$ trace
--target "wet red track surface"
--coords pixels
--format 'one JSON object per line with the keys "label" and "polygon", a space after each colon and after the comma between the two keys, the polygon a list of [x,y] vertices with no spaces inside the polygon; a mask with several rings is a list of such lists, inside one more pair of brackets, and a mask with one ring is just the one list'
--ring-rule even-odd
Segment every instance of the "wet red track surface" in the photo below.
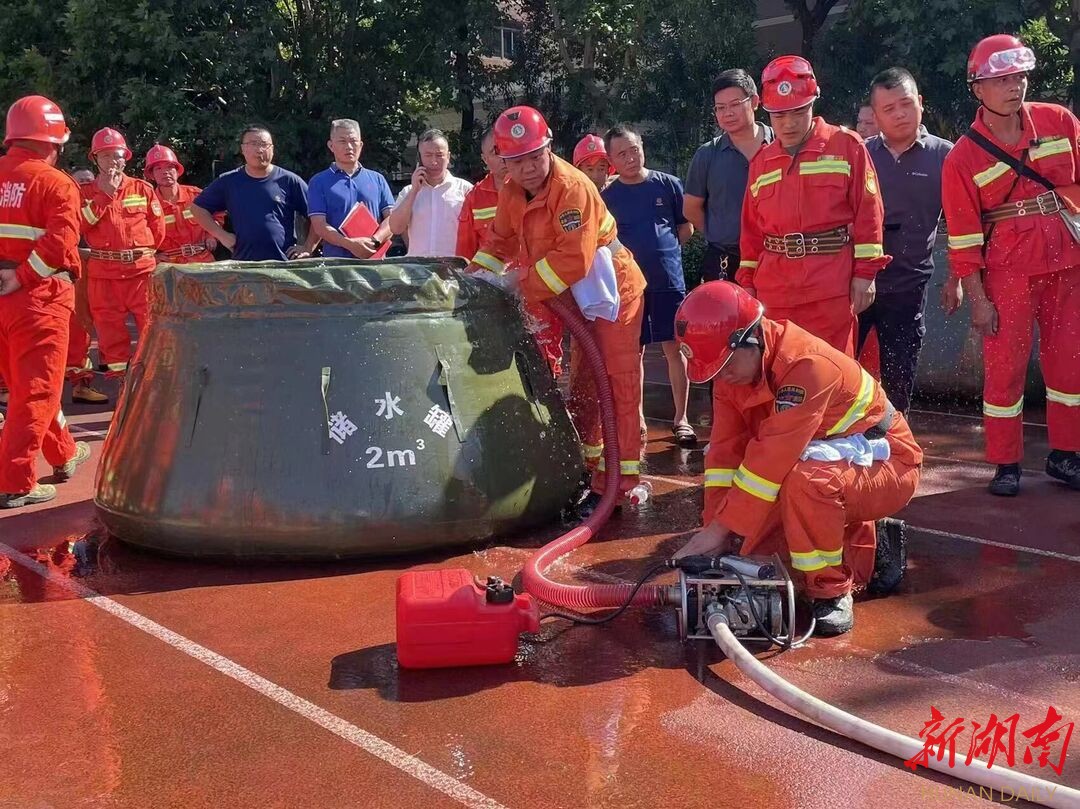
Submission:
{"label": "wet red track surface", "polygon": [[[398,671],[394,655],[394,582],[404,569],[463,565],[479,575],[514,576],[530,552],[558,530],[477,549],[358,564],[280,565],[196,563],[151,555],[106,539],[90,560],[67,554],[68,544],[93,529],[92,469],[84,468],[52,504],[0,514],[0,541],[107,598],[80,597],[26,565],[20,554],[0,580],[0,807],[334,807],[414,805],[544,807],[632,806],[873,807],[974,806],[988,801],[959,793],[960,781],[924,774],[795,716],[754,685],[707,643],[679,643],[673,610],[637,610],[604,627],[572,627],[557,618],[524,644],[515,666],[421,672]],[[929,455],[920,494],[903,515],[909,523],[910,576],[898,596],[858,603],[854,632],[791,652],[763,656],[769,666],[814,695],[872,721],[914,737],[936,707],[947,717],[979,722],[1019,713],[1021,729],[1042,720],[1051,704],[1070,721],[1080,720],[1080,637],[1075,628],[1080,592],[1080,498],[1040,472],[1046,448],[1044,427],[1029,426],[1023,495],[1015,500],[994,499],[983,492],[989,468],[979,463],[979,419],[921,412],[912,421]],[[676,449],[666,423],[653,421],[646,464],[656,492],[648,510],[622,512],[599,540],[575,553],[556,573],[576,580],[634,579],[650,563],[674,550],[699,520],[702,452]],[[1072,750],[1062,774],[1022,763],[1024,744],[1018,733],[1018,768],[1057,783],[1080,787],[1080,749]],[[68,418],[98,454],[109,413],[84,409]],[[662,413],[666,391],[658,387],[648,397]],[[1018,805],[1014,795],[993,793],[999,804]],[[971,737],[967,730],[956,745],[962,759]]]}

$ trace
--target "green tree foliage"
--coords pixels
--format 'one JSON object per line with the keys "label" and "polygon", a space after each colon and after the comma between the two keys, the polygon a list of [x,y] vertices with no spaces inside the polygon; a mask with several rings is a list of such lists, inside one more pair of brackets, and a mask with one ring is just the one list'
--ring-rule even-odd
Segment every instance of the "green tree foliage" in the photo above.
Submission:
{"label": "green tree foliage", "polygon": [[1029,98],[1063,101],[1072,78],[1068,68],[1068,51],[1044,20],[1028,18],[1022,3],[993,0],[853,0],[846,13],[819,43],[819,73],[823,86],[822,110],[839,122],[853,123],[859,101],[864,98],[873,74],[895,64],[912,70],[925,101],[927,125],[932,131],[954,138],[966,130],[977,108],[966,83],[966,59],[972,47],[981,37],[1000,32],[1018,32],[1027,37],[1042,65],[1032,76]]}
{"label": "green tree foliage", "polygon": [[724,68],[750,64],[753,58],[752,1],[692,0],[663,4],[638,0],[523,0],[524,46],[514,66],[503,74],[488,96],[493,110],[520,99],[536,105],[548,116],[560,153],[568,154],[577,140],[588,132],[600,133],[621,119],[643,122],[649,130],[649,146],[657,161],[682,168],[697,145],[711,133],[708,94],[712,78]]}

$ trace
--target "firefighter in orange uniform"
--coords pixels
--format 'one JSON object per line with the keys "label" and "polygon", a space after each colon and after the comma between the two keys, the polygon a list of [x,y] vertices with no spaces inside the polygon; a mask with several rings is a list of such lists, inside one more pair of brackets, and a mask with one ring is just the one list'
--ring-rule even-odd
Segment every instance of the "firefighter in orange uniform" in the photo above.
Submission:
{"label": "firefighter in orange uniform", "polygon": [[883,203],[878,192],[876,172],[860,137],[850,130],[827,123],[813,114],[813,105],[820,92],[810,63],[800,56],[781,56],[766,66],[762,78],[762,105],[769,113],[777,139],[757,152],[750,165],[747,191],[743,204],[738,283],[762,301],[773,319],[788,319],[853,357],[858,314],[873,302],[875,274],[890,261],[883,253]]}
{"label": "firefighter in orange uniform", "polygon": [[164,216],[165,240],[159,245],[157,258],[161,261],[176,264],[204,263],[216,261],[212,253],[218,243],[196,222],[190,211],[190,204],[202,189],[196,186],[178,184],[178,178],[184,174],[184,168],[171,148],[156,143],[147,153],[144,163],[144,176],[154,184],[156,195]]}
{"label": "firefighter in orange uniform", "polygon": [[[517,274],[522,296],[529,303],[541,302],[567,291],[592,271],[596,261],[613,264],[619,306],[614,320],[597,319],[592,322],[593,332],[603,354],[615,404],[620,451],[620,491],[629,491],[639,480],[641,444],[639,429],[640,377],[639,344],[645,279],[630,253],[618,242],[614,218],[609,214],[594,184],[582,173],[551,153],[551,132],[541,113],[532,108],[518,105],[501,113],[494,126],[497,153],[505,160],[510,179],[500,190],[495,220],[480,251],[472,258],[472,269],[501,273],[515,258],[522,264]],[[590,513],[599,501],[606,474],[602,458],[592,482],[592,492],[579,507],[580,513]],[[600,444],[598,413],[589,425],[577,424],[584,444]],[[575,363],[571,375],[589,372],[582,364]]]}
{"label": "firefighter in orange uniform", "polygon": [[1043,103],[1025,103],[1029,72],[1035,68],[1035,54],[1017,37],[1001,34],[982,39],[969,55],[967,79],[981,106],[968,133],[960,138],[943,165],[943,206],[947,222],[950,266],[953,276],[959,278],[972,309],[972,325],[983,334],[984,391],[983,408],[987,460],[998,466],[988,490],[998,496],[1014,496],[1019,493],[1023,447],[1023,396],[1034,323],[1039,325],[1041,369],[1045,380],[1050,451],[1046,473],[1080,490],[1080,263],[1080,245],[1069,233],[1060,211],[1080,207],[1080,121],[1065,107]]}
{"label": "firefighter in orange uniform", "polygon": [[122,134],[106,127],[94,133],[89,156],[99,168],[94,184],[82,187],[82,234],[90,249],[88,298],[99,342],[99,354],[109,377],[124,377],[130,355],[130,339],[126,324],[127,314],[133,315],[139,336],[144,329],[149,313],[148,291],[150,274],[156,265],[155,254],[165,238],[164,215],[153,188],[148,182],[125,175],[124,168],[132,156]]}
{"label": "firefighter in orange uniform", "polygon": [[599,191],[603,191],[612,180],[615,171],[607,153],[603,138],[595,134],[585,135],[576,145],[572,157],[573,165],[587,175],[594,183]]}
{"label": "firefighter in orange uniform", "polygon": [[[89,354],[91,339],[89,329],[93,326],[87,296],[86,259],[83,255],[83,271],[75,285],[75,310],[70,322],[70,332],[65,374],[66,380],[72,384],[72,401],[76,403],[103,404],[109,402],[109,397],[92,386],[94,371]],[[71,172],[72,177],[80,187],[93,184],[95,180],[93,172],[85,167]]]}
{"label": "firefighter in orange uniform", "polygon": [[[505,182],[507,175],[503,160],[495,151],[494,132],[489,129],[484,135],[481,145],[482,158],[489,173],[466,195],[459,218],[456,255],[471,258],[478,251],[486,233],[494,221],[498,200],[499,189]],[[562,346],[563,330],[561,322],[544,304],[525,305],[536,342],[554,376],[559,377],[562,371]]]}
{"label": "firefighter in orange uniform", "polygon": [[[690,292],[676,313],[676,339],[688,362],[688,377],[697,384],[713,379],[713,427],[706,455],[704,527],[676,555],[788,552],[792,567],[804,576],[806,593],[813,599],[817,635],[835,635],[848,631],[853,624],[852,587],[870,580],[874,592],[887,593],[899,583],[903,573],[901,523],[883,519],[903,508],[913,496],[919,480],[922,454],[903,415],[892,407],[879,384],[851,358],[791,322],[766,320],[761,303],[733,283],[717,280]],[[873,521],[881,519],[879,548]]]}
{"label": "firefighter in orange uniform", "polygon": [[73,441],[60,408],[70,319],[74,308],[73,279],[79,275],[79,192],[74,181],[54,166],[70,134],[59,106],[42,96],[27,96],[16,101],[8,111],[4,143],[8,150],[0,160],[0,374],[10,389],[6,425],[0,436],[0,508],[13,508],[45,502],[56,497],[55,485],[37,483],[35,469],[37,455],[40,450],[60,481],[69,480],[79,465],[91,456],[88,443]]}

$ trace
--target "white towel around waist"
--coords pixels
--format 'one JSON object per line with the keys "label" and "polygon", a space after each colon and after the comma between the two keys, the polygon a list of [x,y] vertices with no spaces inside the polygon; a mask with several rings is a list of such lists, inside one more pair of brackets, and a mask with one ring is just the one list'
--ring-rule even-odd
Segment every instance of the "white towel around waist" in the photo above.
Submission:
{"label": "white towel around waist", "polygon": [[827,439],[818,439],[812,440],[802,454],[801,460],[812,460],[828,462],[847,461],[855,466],[869,467],[874,462],[886,461],[890,458],[891,448],[886,438],[868,439],[860,432],[849,436]]}
{"label": "white towel around waist", "polygon": [[592,322],[598,318],[609,321],[616,321],[620,308],[620,300],[617,280],[611,250],[607,247],[598,247],[591,269],[582,280],[572,285],[571,290],[574,298],[584,317]]}

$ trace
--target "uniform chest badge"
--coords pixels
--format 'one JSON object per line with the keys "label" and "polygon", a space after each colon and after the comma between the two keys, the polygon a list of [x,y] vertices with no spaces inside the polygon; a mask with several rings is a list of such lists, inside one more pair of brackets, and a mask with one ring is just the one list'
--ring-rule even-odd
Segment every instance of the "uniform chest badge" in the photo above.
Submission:
{"label": "uniform chest badge", "polygon": [[777,391],[775,395],[775,411],[779,413],[796,406],[804,402],[806,397],[806,392],[805,388],[798,386],[782,386]]}
{"label": "uniform chest badge", "polygon": [[571,232],[582,226],[582,213],[580,209],[573,208],[564,211],[559,214],[559,221],[564,232]]}

